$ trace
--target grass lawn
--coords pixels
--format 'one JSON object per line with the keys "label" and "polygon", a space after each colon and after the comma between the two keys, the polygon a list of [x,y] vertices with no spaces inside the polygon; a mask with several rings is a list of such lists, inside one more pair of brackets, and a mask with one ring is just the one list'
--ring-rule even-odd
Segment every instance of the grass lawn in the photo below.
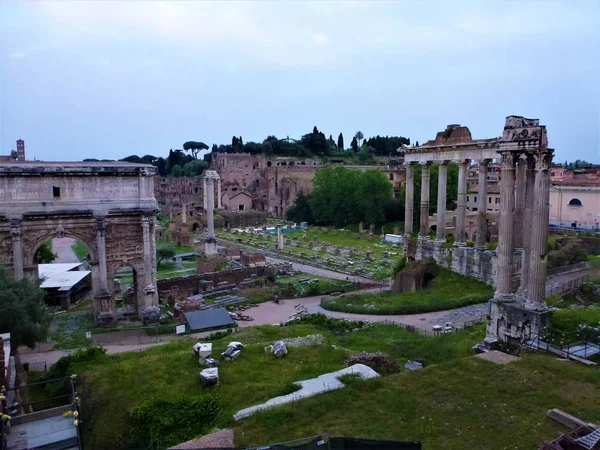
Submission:
{"label": "grass lawn", "polygon": [[343,297],[326,299],[322,304],[325,309],[336,311],[367,314],[411,314],[452,309],[468,305],[486,302],[493,294],[493,288],[472,278],[463,276],[445,268],[437,267],[438,273],[431,286],[421,291],[409,293],[395,293],[388,291],[379,293],[349,294]]}
{"label": "grass lawn", "polygon": [[[145,401],[159,399],[169,400],[179,395],[190,397],[216,396],[221,409],[213,427],[234,427],[237,446],[266,444],[325,432],[338,436],[408,440],[421,439],[425,449],[530,449],[543,440],[553,438],[559,430],[559,426],[545,417],[546,409],[557,407],[588,421],[600,421],[600,392],[597,370],[570,362],[561,362],[548,355],[529,355],[517,362],[504,366],[469,357],[472,345],[484,338],[483,326],[434,338],[422,336],[391,325],[376,325],[354,332],[341,332],[344,327],[354,326],[317,315],[303,323],[286,327],[261,326],[249,328],[214,342],[214,354],[221,353],[229,340],[239,340],[246,345],[240,357],[232,363],[221,361],[220,384],[215,388],[201,388],[198,374],[201,368],[191,350],[192,340],[178,341],[144,351],[104,357],[98,361],[74,368],[80,379],[83,405],[86,447],[99,449],[126,448],[132,411]],[[425,369],[415,372],[404,372],[365,382],[354,380],[346,388],[259,413],[236,423],[230,416],[236,411],[290,391],[290,383],[342,368],[347,354],[346,349],[389,352],[399,363],[411,358],[424,361]],[[302,336],[321,332],[329,342],[321,347],[292,348],[287,358],[275,359],[263,352],[263,345],[284,337]],[[165,433],[158,449],[168,444],[169,434]]]}
{"label": "grass lawn", "polygon": [[86,260],[89,252],[87,246],[79,241],[77,241],[72,247],[72,249],[80,261]]}
{"label": "grass lawn", "polygon": [[56,331],[51,332],[49,336],[51,340],[56,342],[55,349],[63,349],[81,347],[92,345],[92,340],[85,337],[85,331],[90,330],[95,327],[95,322],[92,314],[82,313],[73,314],[69,313],[57,317],[57,327]]}

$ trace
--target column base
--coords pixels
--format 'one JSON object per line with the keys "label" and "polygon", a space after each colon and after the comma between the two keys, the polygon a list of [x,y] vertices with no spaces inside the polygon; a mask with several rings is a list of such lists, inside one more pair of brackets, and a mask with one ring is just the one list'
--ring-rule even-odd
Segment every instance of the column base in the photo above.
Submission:
{"label": "column base", "polygon": [[476,250],[483,251],[487,250],[487,247],[484,245],[485,246],[477,245],[474,247]]}
{"label": "column base", "polygon": [[464,242],[455,242],[453,246],[456,247],[462,247],[466,246],[466,241]]}
{"label": "column base", "polygon": [[507,303],[514,302],[516,299],[515,295],[511,293],[503,293],[495,292],[494,295],[493,300],[498,302]]}
{"label": "column base", "polygon": [[447,242],[448,241],[444,238],[442,239],[436,238],[435,241],[436,243],[440,243],[442,244]]}
{"label": "column base", "polygon": [[524,308],[530,311],[535,311],[539,312],[548,311],[548,307],[545,302],[540,303],[538,302],[533,302],[528,299],[527,299],[524,304]]}
{"label": "column base", "polygon": [[205,241],[204,250],[204,252],[206,256],[213,256],[218,254],[217,249],[217,245],[216,240],[210,238]]}
{"label": "column base", "polygon": [[491,339],[497,339],[501,342],[505,342],[518,345],[525,341],[539,337],[544,338],[549,331],[552,312],[546,308],[545,310],[535,310],[527,309],[523,303],[519,302],[507,303],[491,299],[489,303],[490,313],[488,318],[487,333],[487,337]]}

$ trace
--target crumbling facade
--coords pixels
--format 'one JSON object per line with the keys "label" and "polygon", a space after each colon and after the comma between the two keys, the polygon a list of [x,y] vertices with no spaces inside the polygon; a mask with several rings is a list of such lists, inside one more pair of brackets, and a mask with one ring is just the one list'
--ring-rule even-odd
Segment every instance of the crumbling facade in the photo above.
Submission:
{"label": "crumbling facade", "polygon": [[[550,170],[553,152],[548,146],[546,128],[536,119],[527,119],[520,116],[508,116],[502,136],[498,138],[473,140],[467,127],[452,125],[422,146],[407,150],[405,154],[407,173],[405,232],[407,242],[411,240],[414,208],[414,166],[421,163],[422,173],[419,237],[414,256],[419,260],[431,256],[439,260],[447,256],[447,249],[442,249],[445,238],[445,207],[447,163],[454,160],[459,162],[458,201],[456,216],[455,248],[450,254],[452,259],[463,261],[490,261],[479,265],[478,270],[490,274],[495,280],[496,293],[490,301],[490,316],[487,332],[490,338],[505,341],[521,341],[533,335],[543,334],[549,325],[550,313],[545,303],[549,210]],[[487,166],[493,159],[499,159],[501,164],[500,189],[500,210],[498,220],[498,251],[491,259],[473,252],[486,252],[487,204]],[[479,163],[478,222],[475,248],[466,248],[466,217],[467,169],[473,160]],[[429,168],[431,164],[439,164],[437,225],[435,241],[428,238],[429,192]],[[461,272],[463,263],[451,266]],[[515,274],[519,274],[518,283],[514,283]]]}
{"label": "crumbling facade", "polygon": [[117,317],[112,281],[116,270],[126,265],[134,270],[134,283],[137,287],[135,309],[141,317],[144,308],[157,305],[155,249],[155,228],[157,208],[153,186],[155,167],[132,163],[27,162],[0,165],[0,263],[12,269],[14,276],[37,275],[34,256],[38,248],[46,241],[55,237],[70,236],[85,244],[89,250],[88,261],[91,266],[95,316],[99,321],[105,323],[114,321]]}

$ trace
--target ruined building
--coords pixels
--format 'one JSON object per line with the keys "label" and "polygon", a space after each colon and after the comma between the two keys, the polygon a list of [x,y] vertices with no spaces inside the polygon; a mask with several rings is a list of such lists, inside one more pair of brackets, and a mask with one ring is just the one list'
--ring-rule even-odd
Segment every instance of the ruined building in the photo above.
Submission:
{"label": "ruined building", "polygon": [[[546,129],[537,119],[527,119],[520,116],[507,116],[502,137],[474,140],[468,128],[451,124],[433,140],[420,147],[411,148],[405,153],[406,175],[406,201],[405,232],[408,252],[418,259],[430,257],[460,273],[478,278],[496,286],[496,293],[490,301],[490,318],[488,324],[488,338],[504,341],[520,342],[532,336],[543,334],[549,324],[550,312],[545,303],[545,293],[549,212],[550,172],[553,150],[548,148]],[[497,252],[486,251],[486,239],[488,223],[487,202],[487,166],[494,159],[498,159],[501,165]],[[454,249],[445,248],[446,234],[445,202],[447,177],[447,165],[451,161],[459,162],[458,195]],[[467,195],[467,170],[473,160],[479,163],[478,202],[476,244],[474,249],[466,246]],[[437,225],[435,239],[430,239],[428,233],[430,168],[431,164],[439,164]],[[420,215],[420,228],[416,247],[411,245],[414,204],[414,166],[420,163],[422,172]]]}

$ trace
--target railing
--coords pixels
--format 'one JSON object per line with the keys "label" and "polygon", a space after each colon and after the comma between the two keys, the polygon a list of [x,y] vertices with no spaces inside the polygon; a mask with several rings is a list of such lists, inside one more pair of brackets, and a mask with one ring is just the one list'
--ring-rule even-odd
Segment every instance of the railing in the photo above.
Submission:
{"label": "railing", "polygon": [[573,291],[577,289],[584,284],[588,282],[590,275],[583,275],[583,276],[573,279],[567,281],[562,283],[556,283],[552,285],[546,287],[546,295],[549,296],[557,294],[562,294],[567,293]]}
{"label": "railing", "polygon": [[590,264],[586,262],[579,263],[565,266],[552,268],[547,270],[547,277],[550,277],[562,274],[576,271],[585,270],[591,268]]}

